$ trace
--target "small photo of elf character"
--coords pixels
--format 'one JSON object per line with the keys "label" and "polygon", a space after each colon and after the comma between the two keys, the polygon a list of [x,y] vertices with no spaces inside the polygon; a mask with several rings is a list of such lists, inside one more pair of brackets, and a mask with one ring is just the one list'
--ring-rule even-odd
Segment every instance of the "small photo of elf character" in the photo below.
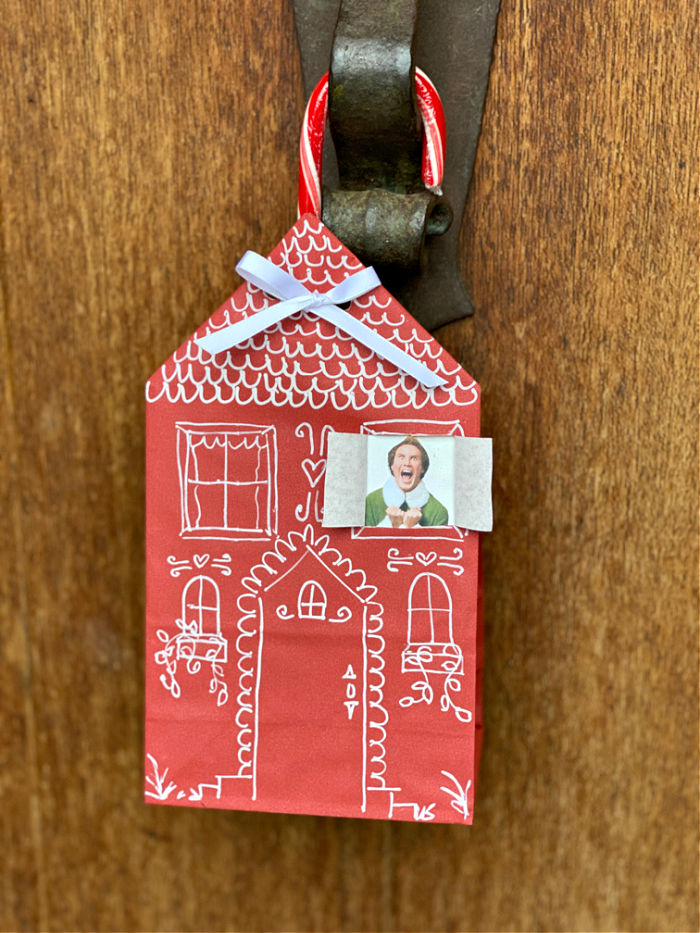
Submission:
{"label": "small photo of elf character", "polygon": [[[368,493],[365,502],[365,525],[399,529],[449,525],[449,509],[452,505],[453,491],[453,462],[451,446],[444,446],[440,452],[441,443],[450,439],[438,437],[431,438],[408,435],[400,439],[383,436],[370,436],[368,447]],[[378,488],[374,488],[384,477],[384,481]],[[445,506],[441,500],[450,499]]]}

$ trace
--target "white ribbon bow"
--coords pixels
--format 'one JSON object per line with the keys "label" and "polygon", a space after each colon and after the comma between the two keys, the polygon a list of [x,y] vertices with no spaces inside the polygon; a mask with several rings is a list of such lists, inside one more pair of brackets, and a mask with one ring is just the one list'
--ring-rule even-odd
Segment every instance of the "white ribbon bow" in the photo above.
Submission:
{"label": "white ribbon bow", "polygon": [[239,344],[302,309],[311,310],[320,317],[359,341],[379,356],[392,363],[428,388],[444,385],[446,380],[364,324],[337,306],[355,299],[379,286],[381,282],[372,267],[364,268],[324,293],[310,291],[294,277],[264,257],[252,251],[247,251],[235,268],[242,278],[271,295],[282,300],[230,326],[194,340],[200,347],[213,355]]}

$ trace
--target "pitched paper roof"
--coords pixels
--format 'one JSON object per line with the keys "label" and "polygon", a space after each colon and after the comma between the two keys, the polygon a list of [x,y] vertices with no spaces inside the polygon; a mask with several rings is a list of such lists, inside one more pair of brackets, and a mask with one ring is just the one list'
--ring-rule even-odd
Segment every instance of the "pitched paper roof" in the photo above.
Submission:
{"label": "pitched paper roof", "polygon": [[[353,302],[349,312],[361,315],[361,320],[448,379],[446,386],[428,390],[363,345],[309,311],[300,312],[227,351],[212,356],[196,344],[193,339],[221,329],[268,306],[268,297],[259,289],[245,283],[159,368],[146,385],[146,401],[211,402],[321,408],[329,404],[337,410],[373,408],[421,409],[427,405],[441,407],[451,404],[462,406],[473,404],[478,398],[479,386],[383,287]],[[268,257],[296,277],[309,289],[326,290],[363,266],[313,215],[302,216]]]}

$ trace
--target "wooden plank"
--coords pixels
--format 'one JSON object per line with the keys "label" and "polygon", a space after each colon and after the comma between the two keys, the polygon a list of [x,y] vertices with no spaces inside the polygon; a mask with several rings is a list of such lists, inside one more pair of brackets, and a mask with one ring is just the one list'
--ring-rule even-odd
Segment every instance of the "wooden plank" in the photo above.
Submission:
{"label": "wooden plank", "polygon": [[182,8],[139,0],[26,6],[10,0],[3,11],[0,70],[11,77],[2,100],[2,335],[4,411],[1,460],[3,661],[3,876],[0,924],[4,929],[679,930],[697,929],[696,405],[697,401],[695,228],[697,104],[692,68],[697,37],[670,1],[572,4],[503,0],[484,125],[464,232],[464,269],[479,311],[474,319],[445,329],[439,337],[484,386],[485,430],[494,436],[496,531],[486,540],[486,739],[474,830],[144,807],[141,802],[143,380],[234,286],[234,263],[246,247],[269,249],[294,219],[296,140],[303,106],[290,3],[244,0]]}

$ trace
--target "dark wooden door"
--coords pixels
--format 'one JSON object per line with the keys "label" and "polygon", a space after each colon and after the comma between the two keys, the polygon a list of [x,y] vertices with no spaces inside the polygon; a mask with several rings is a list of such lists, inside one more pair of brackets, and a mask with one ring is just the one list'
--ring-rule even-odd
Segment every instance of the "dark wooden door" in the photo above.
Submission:
{"label": "dark wooden door", "polygon": [[246,249],[269,250],[294,220],[298,132],[304,106],[290,0],[222,0],[192,4],[114,0],[25,3],[8,0],[0,28],[0,192],[2,199],[0,493],[0,562],[3,857],[0,927],[29,930],[697,930],[697,763],[696,270],[697,102],[695,18],[671,0],[565,3],[560,0],[502,0],[489,92],[463,233],[463,268],[478,310],[474,318],[441,330],[438,337],[483,385],[483,431],[494,438],[494,532],[484,540],[486,621],[484,750],[473,829],[144,807],[142,800],[143,381],[235,287],[234,264]]}

